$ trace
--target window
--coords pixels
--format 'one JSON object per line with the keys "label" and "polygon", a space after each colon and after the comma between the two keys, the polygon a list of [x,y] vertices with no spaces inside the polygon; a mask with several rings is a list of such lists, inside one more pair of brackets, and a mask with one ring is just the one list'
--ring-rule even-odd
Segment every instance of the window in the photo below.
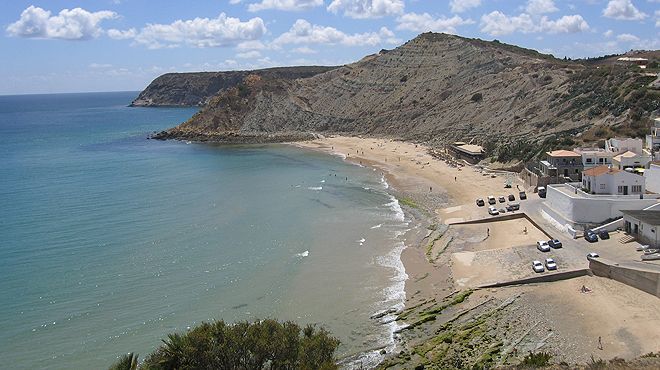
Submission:
{"label": "window", "polygon": [[623,193],[623,186],[618,186],[618,193]]}
{"label": "window", "polygon": [[633,185],[632,188],[632,192],[635,193],[640,193],[642,192],[642,188],[641,185]]}
{"label": "window", "polygon": [[575,173],[579,173],[579,170],[577,169],[575,169]]}
{"label": "window", "polygon": [[590,164],[593,163],[593,159],[591,158],[586,158],[586,163]]}
{"label": "window", "polygon": [[604,158],[599,158],[599,163],[603,163],[604,162]]}
{"label": "window", "polygon": [[605,184],[600,184],[600,190],[605,190]]}

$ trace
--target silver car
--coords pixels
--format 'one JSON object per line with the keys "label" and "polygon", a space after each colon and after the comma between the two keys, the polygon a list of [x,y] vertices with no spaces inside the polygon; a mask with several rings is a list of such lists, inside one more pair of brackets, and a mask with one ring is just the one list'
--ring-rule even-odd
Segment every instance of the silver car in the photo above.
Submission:
{"label": "silver car", "polygon": [[542,252],[549,252],[551,248],[550,247],[547,242],[548,241],[538,241],[537,244],[537,249]]}
{"label": "silver car", "polygon": [[534,272],[539,273],[543,272],[545,271],[543,263],[541,263],[541,261],[536,260],[532,262],[532,267]]}

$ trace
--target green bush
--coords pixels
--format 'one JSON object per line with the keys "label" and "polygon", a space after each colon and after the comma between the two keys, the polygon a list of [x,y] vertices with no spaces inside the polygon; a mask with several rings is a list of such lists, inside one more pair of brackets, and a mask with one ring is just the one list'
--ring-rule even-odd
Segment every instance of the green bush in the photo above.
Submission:
{"label": "green bush", "polygon": [[[152,370],[169,369],[260,369],[264,368],[277,369],[337,369],[334,354],[340,342],[324,329],[309,325],[302,329],[294,322],[280,322],[268,319],[254,322],[240,322],[230,325],[221,320],[213,323],[204,323],[183,334],[174,333],[169,335],[162,345],[148,356],[139,368]],[[114,370],[128,370],[136,368],[137,356],[130,355],[130,359],[123,357],[110,368]]]}
{"label": "green bush", "polygon": [[522,365],[534,367],[541,367],[549,365],[552,355],[546,352],[533,353],[531,352],[523,358]]}

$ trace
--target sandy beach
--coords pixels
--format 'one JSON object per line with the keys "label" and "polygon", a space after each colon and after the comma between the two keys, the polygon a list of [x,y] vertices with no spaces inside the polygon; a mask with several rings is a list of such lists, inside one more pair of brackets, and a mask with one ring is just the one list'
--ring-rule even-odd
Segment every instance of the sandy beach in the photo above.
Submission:
{"label": "sandy beach", "polygon": [[[349,161],[382,170],[395,195],[417,224],[407,237],[402,259],[409,278],[406,283],[406,325],[411,323],[413,315],[428,317],[428,310],[441,304],[441,314],[433,315],[433,320],[399,334],[400,354],[391,356],[387,365],[399,368],[432,360],[440,347],[444,357],[449,357],[453,344],[434,343],[434,335],[464,320],[486,317],[490,327],[487,335],[474,339],[468,348],[474,348],[491,343],[483,350],[493,351],[490,336],[499,340],[500,364],[516,363],[516,358],[530,351],[547,351],[553,355],[553,362],[586,363],[591,359],[632,358],[660,349],[660,317],[658,298],[618,282],[603,278],[587,276],[561,281],[504,288],[475,289],[481,285],[504,279],[524,278],[532,274],[527,262],[536,257],[535,240],[545,240],[545,234],[524,219],[473,225],[446,225],[466,220],[486,217],[485,207],[476,207],[474,199],[518,193],[522,186],[515,176],[467,165],[459,166],[434,157],[425,146],[388,139],[333,136],[295,144],[299,146],[342,156]],[[558,250],[555,257],[562,267],[583,268],[584,260],[574,261],[568,252]],[[459,291],[473,292],[466,301],[450,302]],[[589,288],[588,295],[580,291],[582,285]],[[505,189],[504,182],[512,182],[512,188]],[[507,327],[501,325],[504,318]]]}

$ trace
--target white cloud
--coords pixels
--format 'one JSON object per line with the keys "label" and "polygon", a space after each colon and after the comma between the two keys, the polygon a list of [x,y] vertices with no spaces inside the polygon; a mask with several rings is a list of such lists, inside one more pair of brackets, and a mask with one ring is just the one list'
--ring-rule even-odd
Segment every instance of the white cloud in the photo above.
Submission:
{"label": "white cloud", "polygon": [[621,20],[641,20],[645,19],[648,15],[640,11],[633,5],[631,0],[610,0],[607,5],[607,6],[603,11],[603,15],[606,17]]}
{"label": "white cloud", "polygon": [[480,6],[481,4],[481,0],[451,0],[449,3],[450,8],[452,13],[459,13],[464,12],[472,8],[475,8]]}
{"label": "white cloud", "polygon": [[418,32],[425,32],[429,31],[450,33],[455,34],[458,26],[475,23],[470,19],[464,19],[456,15],[450,18],[443,17],[435,18],[427,13],[418,14],[416,13],[407,13],[397,18],[398,25],[396,29]]}
{"label": "white cloud", "polygon": [[640,40],[639,37],[636,36],[631,34],[625,33],[623,34],[621,34],[616,37],[617,41],[622,42],[628,42],[628,43],[632,42],[636,42]]}
{"label": "white cloud", "polygon": [[237,48],[239,50],[263,50],[267,48],[261,41],[255,40],[251,40],[249,41],[245,41],[238,43]]}
{"label": "white cloud", "polygon": [[610,29],[603,33],[603,35],[607,38],[608,38],[612,36],[614,32]]}
{"label": "white cloud", "polygon": [[246,59],[250,59],[259,58],[261,57],[261,53],[259,51],[253,50],[251,51],[249,51],[241,53],[237,53],[236,56],[236,57]]}
{"label": "white cloud", "polygon": [[510,34],[515,32],[528,33],[533,33],[544,32],[552,34],[563,33],[574,33],[587,31],[590,27],[581,15],[567,15],[555,20],[551,20],[545,16],[538,18],[534,18],[528,14],[524,13],[517,16],[508,16],[498,11],[494,11],[481,17],[481,31],[496,36]]}
{"label": "white cloud", "polygon": [[273,41],[274,45],[293,44],[339,44],[348,46],[375,45],[388,41],[391,37],[391,31],[384,27],[382,27],[379,33],[373,32],[358,34],[347,34],[333,27],[314,25],[303,19],[298,19],[287,32],[282,34]]}
{"label": "white cloud", "polygon": [[317,52],[317,51],[306,46],[301,46],[303,47],[300,47],[292,49],[293,52],[301,54],[316,54]]}
{"label": "white cloud", "polygon": [[536,28],[530,15],[524,13],[517,16],[508,16],[499,11],[494,11],[481,17],[481,26],[480,30],[485,33],[496,36],[510,34],[516,32],[528,33],[533,32]]}
{"label": "white cloud", "polygon": [[577,33],[589,30],[589,26],[582,16],[578,15],[567,15],[555,20],[550,20],[542,16],[538,32],[545,32],[553,34],[562,33]]}
{"label": "white cloud", "polygon": [[113,66],[112,64],[98,63],[91,63],[90,65],[89,63],[89,68],[96,69],[101,69],[112,68]]}
{"label": "white cloud", "polygon": [[137,35],[137,31],[133,28],[126,30],[109,29],[107,32],[108,37],[109,37],[116,40],[131,39],[135,37]]}
{"label": "white cloud", "polygon": [[655,25],[656,27],[660,27],[660,10],[656,10],[655,13],[656,21]]}
{"label": "white cloud", "polygon": [[335,14],[342,12],[346,16],[357,19],[378,18],[385,16],[397,15],[402,13],[405,5],[403,0],[333,0],[326,9]]}
{"label": "white cloud", "polygon": [[258,3],[253,3],[248,5],[248,11],[254,12],[262,10],[274,9],[278,10],[291,11],[299,11],[306,10],[323,5],[323,0],[263,0]]}
{"label": "white cloud", "polygon": [[178,20],[170,24],[148,24],[138,32],[134,30],[121,31],[115,30],[109,31],[109,36],[117,38],[132,38],[136,44],[143,45],[151,49],[178,47],[182,45],[200,48],[230,46],[246,41],[257,40],[265,34],[266,28],[262,19],[258,17],[253,18],[244,22],[237,18],[229,17],[222,13],[216,18],[197,18],[190,20]]}
{"label": "white cloud", "polygon": [[7,33],[12,36],[31,38],[53,39],[76,40],[84,40],[98,37],[102,32],[100,22],[106,19],[112,19],[118,17],[116,13],[111,11],[106,11],[90,12],[81,8],[67,9],[63,9],[57,16],[51,16],[51,12],[31,5],[22,12],[19,20],[9,25],[6,29]]}
{"label": "white cloud", "polygon": [[526,12],[530,14],[541,14],[550,13],[558,11],[558,9],[555,5],[554,0],[529,0],[525,8]]}

